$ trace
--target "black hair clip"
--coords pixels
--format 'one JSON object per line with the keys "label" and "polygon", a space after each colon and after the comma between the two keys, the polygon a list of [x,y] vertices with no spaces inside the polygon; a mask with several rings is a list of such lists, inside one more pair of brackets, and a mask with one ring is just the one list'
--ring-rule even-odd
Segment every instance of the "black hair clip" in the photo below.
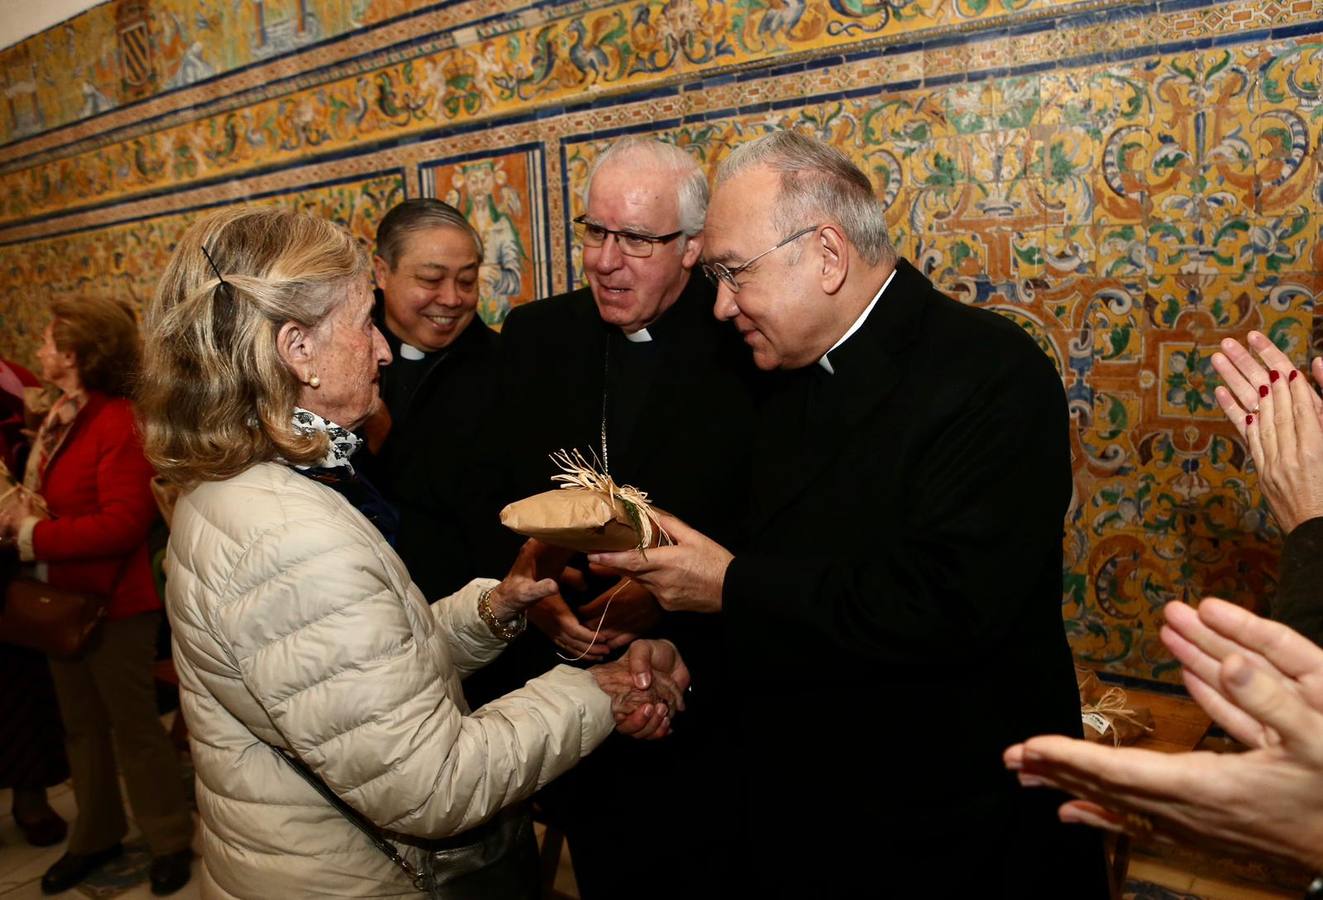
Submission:
{"label": "black hair clip", "polygon": [[213,271],[220,283],[225,289],[225,293],[229,295],[232,300],[233,298],[230,283],[225,280],[214,260],[204,244],[199,246],[204,256],[212,267]]}

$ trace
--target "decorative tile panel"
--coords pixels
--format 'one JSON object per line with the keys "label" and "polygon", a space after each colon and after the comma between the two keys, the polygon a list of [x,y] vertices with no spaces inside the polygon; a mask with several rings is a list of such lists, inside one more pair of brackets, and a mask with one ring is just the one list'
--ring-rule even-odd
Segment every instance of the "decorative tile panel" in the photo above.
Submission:
{"label": "decorative tile panel", "polygon": [[[78,292],[146,298],[180,231],[203,210],[228,202],[290,203],[333,217],[369,244],[382,213],[406,194],[443,197],[467,212],[488,245],[481,298],[483,319],[497,325],[511,307],[583,283],[571,229],[593,159],[621,134],[654,134],[690,150],[710,173],[733,147],[777,127],[797,128],[839,146],[872,177],[895,244],[953,298],[999,312],[1029,332],[1059,368],[1070,404],[1075,491],[1066,524],[1062,614],[1079,658],[1127,676],[1174,681],[1176,668],[1157,638],[1162,603],[1215,593],[1261,610],[1274,588],[1278,534],[1257,493],[1247,450],[1215,406],[1210,358],[1221,338],[1260,328],[1300,363],[1323,348],[1314,302],[1323,286],[1323,0],[1156,3],[947,0],[924,4],[878,0],[662,0],[424,4],[390,0],[289,0],[221,4],[197,0],[116,0],[0,55],[0,354],[29,361],[52,298]],[[259,6],[274,50],[266,57],[234,36],[253,33]],[[83,82],[113,102],[103,111]],[[298,22],[320,35],[300,44]]]}

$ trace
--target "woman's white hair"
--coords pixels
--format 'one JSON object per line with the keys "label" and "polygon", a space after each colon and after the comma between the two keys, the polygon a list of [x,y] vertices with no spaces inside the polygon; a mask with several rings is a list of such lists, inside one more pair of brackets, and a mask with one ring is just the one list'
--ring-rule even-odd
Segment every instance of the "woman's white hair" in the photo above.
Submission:
{"label": "woman's white hair", "polygon": [[182,486],[227,479],[259,462],[279,458],[294,464],[312,465],[326,453],[325,434],[304,434],[291,423],[301,383],[278,352],[277,337],[287,321],[317,329],[350,295],[351,287],[370,272],[368,256],[345,229],[319,218],[280,207],[237,207],[222,209],[197,221],[181,236],[144,314],[145,352],[137,403],[146,455],[163,477]]}

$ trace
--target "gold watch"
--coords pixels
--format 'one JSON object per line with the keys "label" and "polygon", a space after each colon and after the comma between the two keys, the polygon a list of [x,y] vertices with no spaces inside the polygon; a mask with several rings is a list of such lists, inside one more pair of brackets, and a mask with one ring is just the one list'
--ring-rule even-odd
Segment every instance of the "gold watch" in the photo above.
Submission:
{"label": "gold watch", "polygon": [[522,612],[515,618],[503,623],[496,617],[490,602],[490,596],[496,587],[488,587],[479,593],[477,609],[479,616],[497,638],[507,643],[522,634],[526,627],[526,615]]}

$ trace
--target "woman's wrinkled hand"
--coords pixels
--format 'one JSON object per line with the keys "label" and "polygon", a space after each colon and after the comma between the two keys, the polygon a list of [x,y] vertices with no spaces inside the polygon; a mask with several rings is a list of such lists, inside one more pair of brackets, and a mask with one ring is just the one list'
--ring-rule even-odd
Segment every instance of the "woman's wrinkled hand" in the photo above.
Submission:
{"label": "woman's wrinkled hand", "polygon": [[619,732],[640,739],[659,739],[669,734],[672,717],[684,709],[684,694],[690,683],[689,672],[673,643],[663,640],[638,640],[631,644],[628,653],[619,660],[594,666],[588,670],[597,681],[599,687],[611,697],[613,713]]}
{"label": "woman's wrinkled hand", "polygon": [[563,551],[553,548],[534,539],[529,539],[521,548],[506,578],[497,585],[488,596],[488,601],[497,619],[503,621],[511,620],[539,601],[558,593],[558,584],[549,574],[560,572],[564,565]]}

